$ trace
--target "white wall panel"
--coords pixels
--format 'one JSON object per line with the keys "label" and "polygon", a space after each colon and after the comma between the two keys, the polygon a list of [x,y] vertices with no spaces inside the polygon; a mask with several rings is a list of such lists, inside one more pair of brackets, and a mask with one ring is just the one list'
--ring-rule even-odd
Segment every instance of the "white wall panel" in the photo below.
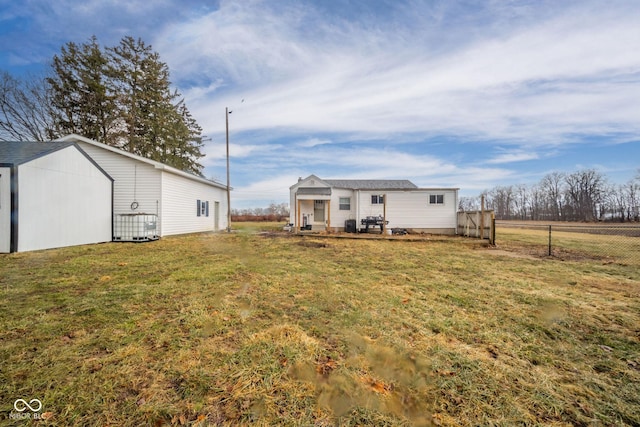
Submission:
{"label": "white wall panel", "polygon": [[18,251],[25,251],[111,241],[111,207],[112,185],[111,180],[106,176],[78,150],[71,146],[18,166]]}
{"label": "white wall panel", "polygon": [[[442,190],[429,190],[398,192],[386,192],[387,196],[386,217],[389,222],[388,227],[392,228],[396,227],[401,228],[424,229],[456,229],[457,208],[456,191],[448,189]],[[429,204],[429,194],[440,194],[444,195],[444,204],[438,205]]]}
{"label": "white wall panel", "polygon": [[[353,190],[345,189],[334,189],[332,190],[331,203],[331,228],[343,228],[345,225],[345,221],[349,219],[356,219],[356,213],[357,209],[356,204],[355,194]],[[350,210],[340,210],[340,198],[350,198]]]}
{"label": "white wall panel", "polygon": [[[227,228],[226,190],[195,181],[163,170],[162,175],[162,193],[161,214],[163,225],[161,236],[198,232],[215,231],[216,223],[216,216],[215,202],[219,203],[218,230]],[[204,202],[209,202],[209,217],[205,214],[197,215],[197,200]]]}
{"label": "white wall panel", "polygon": [[[114,152],[82,142],[78,142],[79,146],[114,179],[114,215],[121,214],[136,213],[159,214],[161,198],[161,172],[152,165],[136,160]],[[158,226],[158,233],[162,234],[163,221],[161,216],[159,215]],[[132,205],[136,201],[138,205],[136,209],[132,209]]]}

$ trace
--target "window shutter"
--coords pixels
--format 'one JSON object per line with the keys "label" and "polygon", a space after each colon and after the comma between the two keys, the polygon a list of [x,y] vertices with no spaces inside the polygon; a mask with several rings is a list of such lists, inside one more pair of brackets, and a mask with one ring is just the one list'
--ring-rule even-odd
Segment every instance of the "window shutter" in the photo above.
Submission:
{"label": "window shutter", "polygon": [[209,217],[209,201],[206,201],[205,204],[205,216],[208,217]]}
{"label": "window shutter", "polygon": [[201,216],[201,200],[197,200],[197,215],[198,217]]}

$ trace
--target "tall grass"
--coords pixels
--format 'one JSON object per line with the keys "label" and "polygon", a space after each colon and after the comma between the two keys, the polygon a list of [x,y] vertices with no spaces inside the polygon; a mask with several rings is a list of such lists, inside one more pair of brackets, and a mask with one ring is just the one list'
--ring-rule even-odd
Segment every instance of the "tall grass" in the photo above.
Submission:
{"label": "tall grass", "polygon": [[589,425],[638,425],[640,421],[640,272],[633,266],[597,262],[527,259],[496,255],[460,242],[415,242],[319,239],[237,232],[168,238],[146,244],[107,244],[0,256],[0,343],[0,422],[10,424],[14,400],[40,398],[46,418],[39,425],[312,425],[485,425],[492,424]]}

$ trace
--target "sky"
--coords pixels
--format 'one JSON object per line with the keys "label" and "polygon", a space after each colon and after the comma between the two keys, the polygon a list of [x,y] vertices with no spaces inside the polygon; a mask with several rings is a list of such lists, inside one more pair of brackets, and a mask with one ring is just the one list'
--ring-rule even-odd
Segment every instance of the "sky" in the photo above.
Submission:
{"label": "sky", "polygon": [[289,187],[310,174],[327,179],[409,179],[420,187],[458,187],[462,196],[473,196],[499,185],[533,184],[552,171],[572,172],[589,168],[597,169],[613,184],[623,184],[636,175],[640,165],[640,0],[230,0],[208,1],[182,0],[0,0],[0,70],[19,76],[31,76],[46,69],[48,62],[66,42],[84,43],[94,34],[102,46],[115,46],[124,35],[139,38],[150,44],[170,68],[172,81],[206,135],[204,176],[226,182],[225,108],[229,108],[230,166],[233,208],[263,207],[289,201]]}

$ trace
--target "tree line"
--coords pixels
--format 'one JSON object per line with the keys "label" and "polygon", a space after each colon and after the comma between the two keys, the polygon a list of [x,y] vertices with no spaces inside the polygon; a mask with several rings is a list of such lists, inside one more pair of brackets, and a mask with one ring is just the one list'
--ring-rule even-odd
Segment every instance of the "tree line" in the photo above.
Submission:
{"label": "tree line", "polygon": [[249,208],[239,209],[235,208],[231,210],[232,221],[281,221],[289,219],[289,207],[287,203],[275,204],[277,203],[272,203],[266,208]]}
{"label": "tree line", "polygon": [[485,209],[494,210],[496,219],[540,220],[555,221],[616,221],[620,222],[631,221],[640,221],[640,168],[635,177],[624,184],[611,184],[603,174],[593,169],[586,169],[571,173],[553,172],[546,175],[537,184],[521,184],[495,187],[490,190],[486,190],[476,197],[460,197],[458,210],[465,211],[479,210],[482,196],[485,201]]}
{"label": "tree line", "polygon": [[180,93],[171,87],[169,68],[152,48],[141,40],[125,35],[116,46],[102,48],[94,36],[85,43],[68,43],[52,58],[49,69],[41,76],[17,78],[4,71],[0,73],[0,141],[47,141],[73,133],[158,161],[191,173],[200,174],[203,167],[198,161],[203,155],[202,130],[190,113]]}

